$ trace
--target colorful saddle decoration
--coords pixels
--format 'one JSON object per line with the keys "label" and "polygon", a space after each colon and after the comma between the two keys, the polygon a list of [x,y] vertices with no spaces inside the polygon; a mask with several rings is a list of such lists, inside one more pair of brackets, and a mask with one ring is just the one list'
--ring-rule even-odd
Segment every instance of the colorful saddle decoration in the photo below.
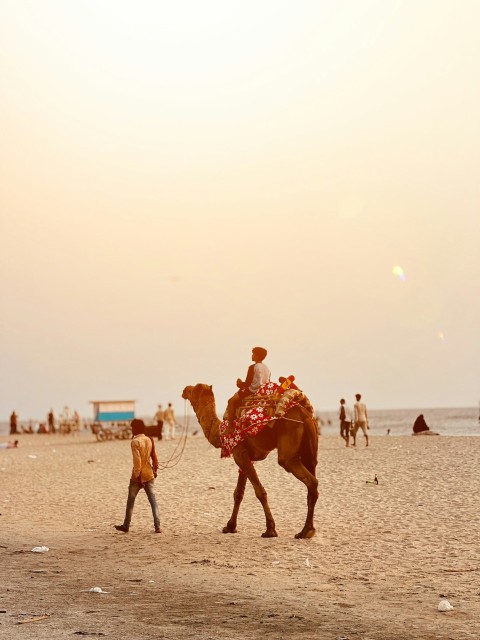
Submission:
{"label": "colorful saddle decoration", "polygon": [[281,385],[271,381],[261,386],[255,395],[247,396],[237,411],[237,417],[234,422],[233,429],[229,429],[228,421],[225,416],[219,427],[221,446],[221,457],[229,457],[233,449],[248,436],[255,436],[267,426],[273,427],[276,420],[283,417],[291,408],[299,404],[308,409],[314,416],[314,410],[308,399],[303,393],[293,382],[294,376],[287,378],[280,378]]}

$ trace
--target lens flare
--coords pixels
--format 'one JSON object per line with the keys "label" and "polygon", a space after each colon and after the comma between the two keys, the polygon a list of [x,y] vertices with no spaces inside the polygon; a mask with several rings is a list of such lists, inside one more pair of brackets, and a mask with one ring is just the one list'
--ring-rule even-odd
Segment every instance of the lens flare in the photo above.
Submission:
{"label": "lens flare", "polygon": [[404,271],[402,267],[398,265],[395,265],[392,269],[392,274],[400,280],[404,282],[406,278]]}

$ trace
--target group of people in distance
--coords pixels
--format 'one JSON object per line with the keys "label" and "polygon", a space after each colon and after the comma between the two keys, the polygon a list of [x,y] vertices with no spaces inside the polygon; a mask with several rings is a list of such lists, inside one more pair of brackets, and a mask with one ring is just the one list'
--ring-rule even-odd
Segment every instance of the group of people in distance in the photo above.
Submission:
{"label": "group of people in distance", "polygon": [[77,410],[71,413],[69,407],[65,405],[57,423],[56,422],[54,413],[52,409],[48,412],[46,422],[33,422],[30,419],[28,426],[18,424],[18,416],[14,410],[10,416],[10,435],[19,433],[28,434],[54,434],[59,433],[63,434],[70,433],[79,433],[81,425],[81,419]]}
{"label": "group of people in distance", "polygon": [[340,436],[344,439],[346,447],[350,446],[350,436],[352,439],[352,446],[356,446],[356,438],[358,430],[362,429],[367,447],[369,443],[368,432],[369,428],[367,406],[361,401],[362,395],[358,393],[355,395],[356,401],[352,410],[343,397],[340,401],[339,415],[340,429]]}
{"label": "group of people in distance", "polygon": [[[365,403],[361,402],[361,394],[355,394],[356,401],[353,410],[347,405],[345,399],[340,400],[339,416],[340,428],[340,435],[344,440],[347,447],[350,445],[350,436],[353,440],[352,445],[356,446],[356,436],[359,429],[362,429],[367,447],[369,443],[368,432],[369,426],[367,408]],[[413,435],[439,435],[439,433],[432,431],[428,426],[423,415],[422,413],[416,419],[413,426]],[[390,435],[391,430],[387,428],[387,435]]]}

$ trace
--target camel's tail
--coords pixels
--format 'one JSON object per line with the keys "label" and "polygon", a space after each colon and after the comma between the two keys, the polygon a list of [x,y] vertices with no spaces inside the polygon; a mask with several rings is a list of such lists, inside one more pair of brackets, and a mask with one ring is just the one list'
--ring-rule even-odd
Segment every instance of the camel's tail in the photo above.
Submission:
{"label": "camel's tail", "polygon": [[318,460],[318,442],[319,432],[318,423],[313,413],[301,406],[301,409],[305,419],[304,423],[305,425],[304,433],[300,450],[300,454],[302,463],[314,476]]}

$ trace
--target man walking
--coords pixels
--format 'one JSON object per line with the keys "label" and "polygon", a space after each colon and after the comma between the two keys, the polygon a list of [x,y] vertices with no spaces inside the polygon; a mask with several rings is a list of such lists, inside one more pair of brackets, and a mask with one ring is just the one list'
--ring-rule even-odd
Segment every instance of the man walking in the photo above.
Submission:
{"label": "man walking", "polygon": [[342,398],[340,401],[339,415],[340,429],[340,435],[345,441],[347,448],[349,445],[350,432],[352,425],[353,415],[350,407],[346,404],[345,399]]}
{"label": "man walking", "polygon": [[135,500],[140,490],[144,489],[150,504],[152,511],[154,523],[155,533],[161,533],[159,511],[154,491],[154,479],[157,475],[158,463],[153,439],[145,435],[145,425],[143,421],[135,418],[131,423],[133,437],[131,441],[131,447],[133,459],[133,467],[129,486],[125,517],[123,524],[119,525],[114,525],[116,530],[127,533],[129,531]]}
{"label": "man walking", "polygon": [[172,403],[168,403],[168,405],[164,412],[164,421],[166,426],[165,433],[165,439],[167,440],[171,439],[175,439],[175,433],[176,421],[174,411],[172,405]]}
{"label": "man walking", "polygon": [[368,448],[368,437],[367,430],[369,429],[367,408],[365,403],[361,402],[361,394],[355,394],[356,400],[354,407],[354,417],[353,440],[353,446],[357,445],[356,444],[356,436],[359,429],[362,430],[366,441],[366,445]]}

